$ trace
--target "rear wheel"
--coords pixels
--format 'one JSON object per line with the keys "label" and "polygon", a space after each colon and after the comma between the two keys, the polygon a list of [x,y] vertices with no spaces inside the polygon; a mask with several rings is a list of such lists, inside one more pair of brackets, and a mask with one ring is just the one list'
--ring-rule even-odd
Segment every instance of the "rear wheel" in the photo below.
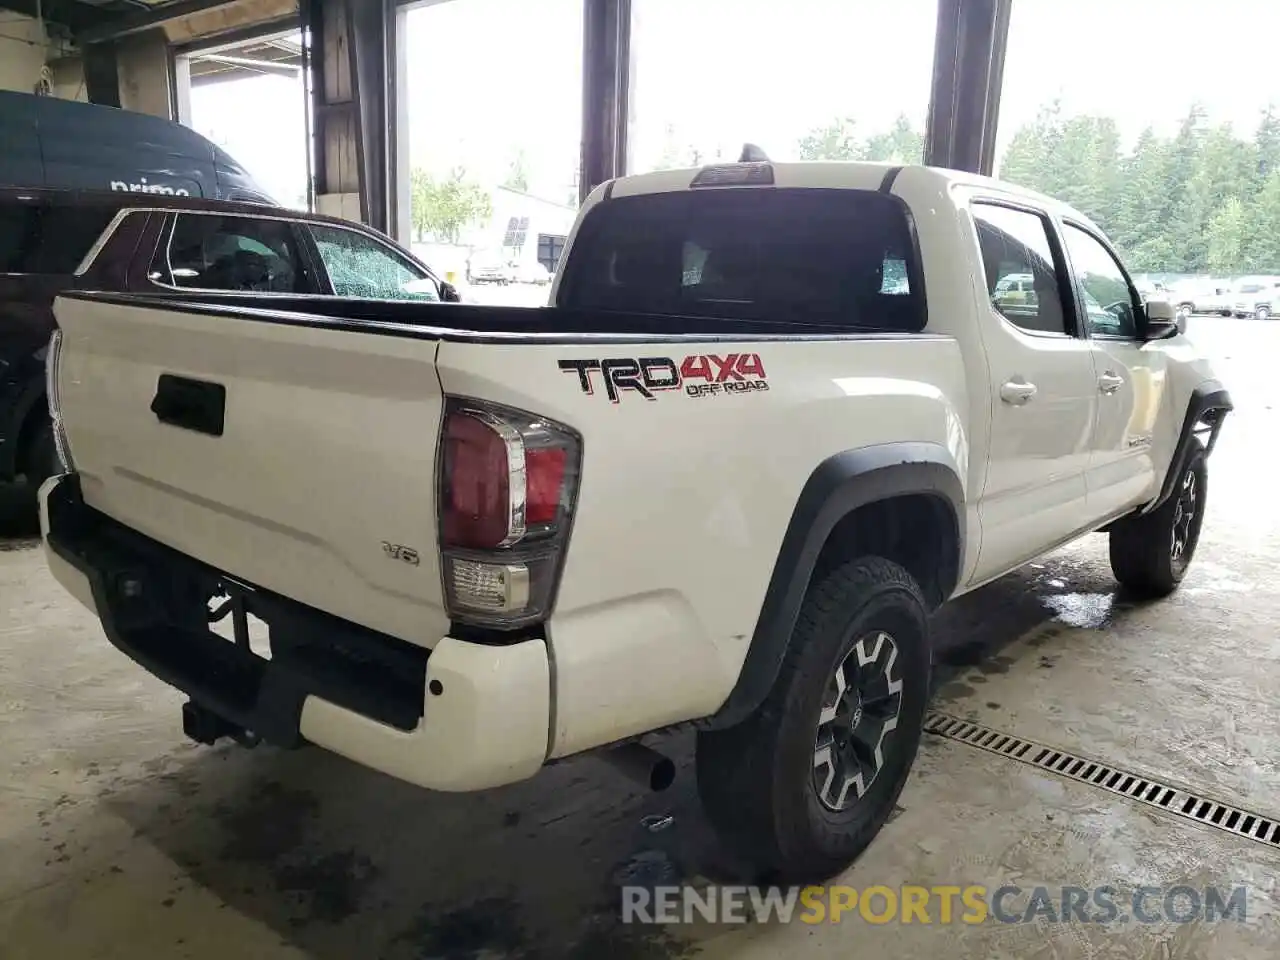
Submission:
{"label": "rear wheel", "polygon": [[1269,306],[1261,305],[1255,309],[1254,318],[1260,321],[1265,321],[1269,319],[1270,313]]}
{"label": "rear wheel", "polygon": [[1110,532],[1110,561],[1115,578],[1126,587],[1146,596],[1165,596],[1175,590],[1185,575],[1196,548],[1203,520],[1207,491],[1207,463],[1203,448],[1197,444],[1178,478],[1172,494],[1160,507],[1151,513],[1126,519],[1116,524]]}
{"label": "rear wheel", "polygon": [[882,558],[867,557],[846,563],[810,585],[775,685],[760,708],[744,722],[730,729],[700,732],[697,747],[697,781],[704,808],[721,837],[759,866],[777,873],[780,879],[802,882],[822,880],[844,869],[867,846],[887,820],[909,774],[919,742],[927,699],[931,664],[926,605],[919,586],[903,568]]}
{"label": "rear wheel", "polygon": [[1178,304],[1177,311],[1177,318],[1180,320],[1185,320],[1190,318],[1193,313],[1193,308],[1191,304],[1188,303]]}

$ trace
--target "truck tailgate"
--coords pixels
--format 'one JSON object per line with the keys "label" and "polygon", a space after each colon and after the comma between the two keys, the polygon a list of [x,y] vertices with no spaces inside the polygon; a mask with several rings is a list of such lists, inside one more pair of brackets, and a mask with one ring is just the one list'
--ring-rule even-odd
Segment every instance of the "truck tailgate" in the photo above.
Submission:
{"label": "truck tailgate", "polygon": [[438,341],[429,338],[389,337],[240,310],[235,316],[181,304],[132,303],[115,297],[61,297],[54,307],[63,338],[56,371],[59,401],[71,452],[87,505],[248,585],[263,587],[321,610],[421,645],[432,646],[447,632],[436,546],[435,458],[442,411],[441,389],[435,366]]}

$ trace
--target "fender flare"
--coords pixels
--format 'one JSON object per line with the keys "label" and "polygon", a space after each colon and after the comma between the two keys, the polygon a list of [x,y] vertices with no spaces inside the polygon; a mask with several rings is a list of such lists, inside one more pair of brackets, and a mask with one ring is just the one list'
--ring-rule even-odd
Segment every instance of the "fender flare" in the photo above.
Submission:
{"label": "fender flare", "polygon": [[[777,676],[817,560],[838,521],[860,507],[902,495],[927,494],[943,500],[953,512],[962,555],[966,529],[963,487],[947,448],[932,442],[894,442],[838,453],[823,461],[810,475],[799,496],[782,541],[749,648],[736,683],[725,703],[701,725],[707,728],[725,728],[742,722],[764,701]],[[956,556],[957,577],[962,556]],[[943,593],[949,596],[953,583]]]}
{"label": "fender flare", "polygon": [[1157,498],[1148,504],[1140,513],[1149,513],[1157,509],[1172,496],[1176,484],[1192,452],[1196,441],[1197,427],[1202,421],[1208,424],[1209,437],[1206,447],[1206,457],[1212,450],[1226,415],[1234,409],[1229,393],[1219,381],[1210,379],[1200,383],[1192,391],[1176,445]]}

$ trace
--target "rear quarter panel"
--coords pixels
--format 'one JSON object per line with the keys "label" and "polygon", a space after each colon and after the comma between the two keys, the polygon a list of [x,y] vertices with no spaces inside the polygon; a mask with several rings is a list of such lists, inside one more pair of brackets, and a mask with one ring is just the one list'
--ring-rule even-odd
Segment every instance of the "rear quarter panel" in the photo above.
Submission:
{"label": "rear quarter panel", "polygon": [[[968,475],[967,398],[959,347],[950,337],[922,336],[815,341],[522,344],[443,343],[437,363],[446,394],[484,398],[539,413],[570,425],[583,436],[583,463],[578,505],[556,605],[549,627],[555,711],[551,754],[561,756],[713,712],[726,700],[742,665],[786,529],[802,487],[818,464],[837,452],[891,441],[928,440],[948,448],[961,481]],[[687,356],[758,354],[768,389],[695,397],[680,389],[657,393],[651,401],[630,391],[611,401],[596,373],[591,394],[583,391],[577,371],[561,369],[561,361],[666,357],[679,369]]]}

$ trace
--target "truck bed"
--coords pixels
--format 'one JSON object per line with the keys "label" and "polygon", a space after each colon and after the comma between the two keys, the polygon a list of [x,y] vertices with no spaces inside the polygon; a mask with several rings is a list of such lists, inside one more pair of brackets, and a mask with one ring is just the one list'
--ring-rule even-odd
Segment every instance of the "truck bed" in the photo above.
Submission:
{"label": "truck bed", "polygon": [[[444,397],[474,397],[547,416],[582,434],[584,479],[556,613],[566,639],[577,629],[573,616],[610,602],[619,581],[650,597],[636,610],[648,643],[660,632],[679,644],[692,631],[707,642],[683,650],[728,679],[736,671],[802,478],[791,468],[768,469],[771,448],[819,463],[829,451],[896,440],[904,424],[884,422],[874,411],[893,395],[915,434],[951,448],[964,435],[955,422],[966,392],[956,343],[931,334],[850,333],[801,324],[689,319],[687,332],[671,333],[679,318],[566,310],[375,302],[339,298],[136,296],[78,292],[60,298],[54,308],[64,337],[58,374],[62,412],[85,503],[120,523],[234,578],[370,629],[429,648],[449,632],[438,554],[436,467]],[[699,584],[719,575],[714,566],[678,571],[652,552],[620,549],[618,524],[647,523],[654,543],[683,555],[708,557],[749,544],[761,554],[742,595],[758,598],[746,607],[700,610],[701,598],[725,596]],[[668,392],[614,394],[592,365],[628,358],[702,371],[706,378]],[[158,397],[170,380],[223,399],[220,432],[165,421]],[[680,499],[705,521],[694,528],[664,506]],[[715,371],[728,358],[752,359],[759,374]],[[715,486],[694,481],[709,474],[720,478]],[[419,563],[397,563],[407,548]]]}

